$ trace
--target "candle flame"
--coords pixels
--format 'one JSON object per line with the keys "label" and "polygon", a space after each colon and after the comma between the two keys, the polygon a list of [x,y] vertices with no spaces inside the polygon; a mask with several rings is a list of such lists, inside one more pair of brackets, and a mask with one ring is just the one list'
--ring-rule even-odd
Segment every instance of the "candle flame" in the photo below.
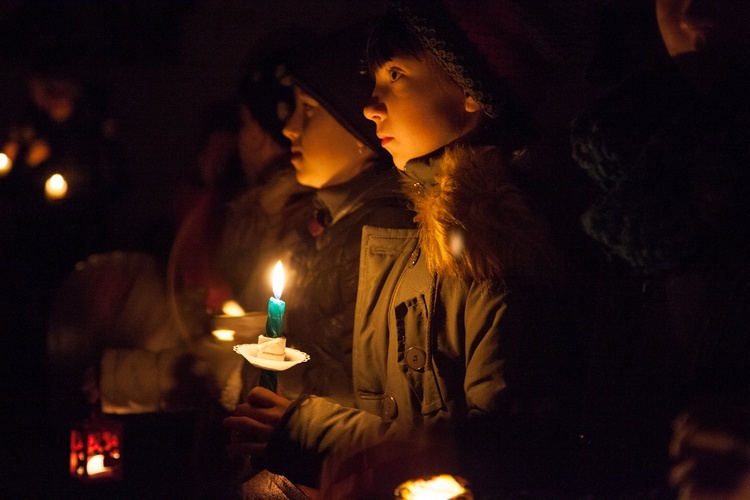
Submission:
{"label": "candle flame", "polygon": [[430,500],[448,500],[468,492],[452,475],[444,474],[428,479],[418,479],[401,484],[397,489],[395,493],[399,499]]}
{"label": "candle flame", "polygon": [[273,271],[272,278],[272,287],[275,299],[280,299],[283,291],[285,278],[283,267],[281,260],[279,260],[275,266]]}
{"label": "candle flame", "polygon": [[218,329],[212,331],[213,336],[217,338],[218,340],[223,341],[234,341],[235,332],[234,330],[224,329]]}
{"label": "candle flame", "polygon": [[239,317],[245,315],[245,311],[235,300],[230,300],[225,302],[222,306],[222,312],[228,316]]}
{"label": "candle flame", "polygon": [[3,176],[10,172],[12,165],[12,161],[10,157],[4,153],[0,153],[0,176]]}
{"label": "candle flame", "polygon": [[110,471],[112,469],[104,466],[104,455],[98,454],[89,458],[86,467],[86,471],[89,476],[92,476]]}
{"label": "candle flame", "polygon": [[45,192],[48,199],[59,199],[63,198],[66,194],[69,186],[61,174],[55,174],[49,177],[45,183]]}

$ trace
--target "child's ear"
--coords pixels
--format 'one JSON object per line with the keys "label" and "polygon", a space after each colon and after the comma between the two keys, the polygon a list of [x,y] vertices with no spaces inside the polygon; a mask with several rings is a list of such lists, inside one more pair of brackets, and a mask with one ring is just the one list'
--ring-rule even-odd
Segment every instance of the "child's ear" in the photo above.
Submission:
{"label": "child's ear", "polygon": [[481,106],[475,101],[473,97],[467,95],[465,98],[465,111],[472,113],[480,110]]}

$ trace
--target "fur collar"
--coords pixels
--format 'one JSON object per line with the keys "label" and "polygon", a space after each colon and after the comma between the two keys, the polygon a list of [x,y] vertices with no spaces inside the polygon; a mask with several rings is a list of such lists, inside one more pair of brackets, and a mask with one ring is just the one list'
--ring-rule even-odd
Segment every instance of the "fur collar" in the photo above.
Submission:
{"label": "fur collar", "polygon": [[454,145],[445,149],[440,155],[411,161],[407,166],[406,192],[414,204],[423,252],[427,259],[430,270],[442,276],[508,285],[508,281],[538,282],[556,274],[558,260],[549,227],[529,203],[524,195],[514,182],[509,168],[511,159],[494,146],[472,147],[464,145]]}

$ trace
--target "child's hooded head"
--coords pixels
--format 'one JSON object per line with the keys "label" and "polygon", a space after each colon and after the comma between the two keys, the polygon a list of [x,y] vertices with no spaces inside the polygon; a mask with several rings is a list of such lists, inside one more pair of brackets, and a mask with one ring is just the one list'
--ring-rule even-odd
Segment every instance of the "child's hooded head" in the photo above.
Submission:
{"label": "child's hooded head", "polygon": [[369,99],[372,85],[364,63],[364,48],[372,23],[365,21],[329,35],[312,40],[292,58],[288,71],[290,83],[294,88],[296,108],[284,126],[284,134],[292,143],[292,161],[297,171],[297,178],[303,184],[317,188],[334,185],[348,180],[374,164],[377,156],[386,154],[380,147],[373,125],[362,114],[361,109]]}
{"label": "child's hooded head", "polygon": [[[381,94],[388,85],[378,87],[378,72],[385,81],[391,62],[404,59],[420,62],[424,69],[432,72],[434,83],[450,94],[449,88],[458,89],[467,102],[464,107],[478,106],[480,116],[467,121],[461,130],[461,136],[465,136],[477,129],[495,131],[503,144],[513,148],[526,144],[534,135],[532,124],[551,110],[539,110],[538,103],[548,101],[551,83],[574,65],[564,63],[563,56],[551,43],[551,30],[538,19],[550,20],[556,16],[537,6],[531,7],[509,0],[445,0],[441,3],[427,0],[396,0],[391,2],[386,13],[374,31],[368,44],[368,64],[377,81],[374,98],[365,114],[375,122],[384,121],[381,136],[391,133],[383,117],[376,114]],[[569,13],[565,18],[565,29],[557,29],[558,34],[564,32],[568,46],[579,42],[578,38],[569,36]],[[433,127],[434,117],[423,116],[425,127]],[[395,87],[393,97],[397,95]]]}

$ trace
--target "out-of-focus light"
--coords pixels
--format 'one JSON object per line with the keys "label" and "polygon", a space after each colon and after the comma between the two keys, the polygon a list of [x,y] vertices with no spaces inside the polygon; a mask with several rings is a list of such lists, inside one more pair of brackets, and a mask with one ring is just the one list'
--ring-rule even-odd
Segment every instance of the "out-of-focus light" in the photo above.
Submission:
{"label": "out-of-focus light", "polygon": [[2,152],[3,153],[8,156],[12,163],[16,160],[20,147],[18,142],[14,140],[10,140],[3,145]]}
{"label": "out-of-focus light", "polygon": [[50,146],[44,139],[35,139],[29,147],[29,149],[26,157],[26,161],[29,167],[35,167],[50,158]]}
{"label": "out-of-focus light", "polygon": [[394,492],[397,499],[402,500],[449,500],[458,498],[469,500],[473,498],[472,494],[454,477],[448,474],[444,474],[427,479],[418,479],[402,483]]}
{"label": "out-of-focus light", "polygon": [[221,341],[234,341],[235,332],[234,330],[224,329],[218,329],[211,331],[214,337]]}
{"label": "out-of-focus light", "polygon": [[91,457],[89,459],[86,466],[86,471],[89,476],[93,476],[107,472],[108,472],[112,469],[104,466],[104,455],[99,454]]}
{"label": "out-of-focus light", "polygon": [[222,311],[225,315],[237,317],[243,316],[245,313],[244,309],[234,300],[230,300],[225,302],[222,306]]}
{"label": "out-of-focus light", "polygon": [[122,464],[120,446],[123,431],[122,423],[108,418],[100,414],[96,414],[84,420],[80,425],[70,431],[70,473],[71,477],[83,480],[122,479]]}
{"label": "out-of-focus light", "polygon": [[463,231],[458,228],[453,228],[449,231],[448,238],[449,247],[451,253],[454,258],[460,258],[464,252],[465,246],[465,240],[464,236]]}
{"label": "out-of-focus light", "polygon": [[58,174],[51,175],[45,183],[45,193],[47,198],[51,200],[61,199],[64,198],[68,190],[68,185],[62,175]]}
{"label": "out-of-focus light", "polygon": [[0,153],[0,177],[7,175],[10,171],[12,167],[13,163],[10,157],[4,153]]}

